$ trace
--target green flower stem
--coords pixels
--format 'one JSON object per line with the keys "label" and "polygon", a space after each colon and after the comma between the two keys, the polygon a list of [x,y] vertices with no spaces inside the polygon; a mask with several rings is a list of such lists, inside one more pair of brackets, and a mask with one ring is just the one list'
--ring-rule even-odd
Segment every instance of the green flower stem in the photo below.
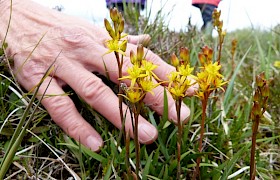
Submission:
{"label": "green flower stem", "polygon": [[181,175],[181,164],[180,162],[181,158],[181,154],[182,138],[182,133],[183,135],[182,127],[182,123],[180,117],[181,111],[181,107],[182,99],[178,99],[180,100],[176,100],[176,104],[177,118],[178,127],[177,140],[177,179],[179,180]]}
{"label": "green flower stem", "polygon": [[256,173],[255,156],[256,142],[256,138],[259,125],[260,119],[260,118],[258,115],[257,118],[253,121],[252,136],[252,144],[251,149],[250,166],[250,180],[255,180]]}

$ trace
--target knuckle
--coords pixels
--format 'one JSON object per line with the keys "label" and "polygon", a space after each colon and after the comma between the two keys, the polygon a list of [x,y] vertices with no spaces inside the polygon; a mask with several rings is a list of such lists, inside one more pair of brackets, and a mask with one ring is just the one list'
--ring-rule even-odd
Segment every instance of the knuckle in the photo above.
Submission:
{"label": "knuckle", "polygon": [[25,81],[37,80],[37,81],[41,79],[46,70],[46,64],[40,61],[35,60],[37,59],[33,59],[28,61],[27,60],[26,64],[23,64],[16,68],[16,71],[17,69],[20,75],[20,78]]}
{"label": "knuckle", "polygon": [[90,78],[81,82],[81,86],[82,93],[85,99],[89,99],[101,97],[99,96],[106,90],[106,86],[103,83],[101,79],[97,78]]}
{"label": "knuckle", "polygon": [[82,121],[78,121],[72,120],[73,118],[73,114],[76,109],[74,104],[71,99],[65,96],[52,96],[54,97],[47,98],[42,101],[48,100],[48,107],[47,109],[51,116],[54,121],[66,132],[69,136],[74,137],[84,128],[84,125]]}
{"label": "knuckle", "polygon": [[51,112],[51,116],[58,124],[62,124],[64,123],[59,121],[66,118],[69,116],[71,116],[73,109],[75,109],[75,106],[71,100],[71,99],[65,96],[63,96],[57,95],[59,96],[47,97],[42,101],[48,101],[48,111]]}

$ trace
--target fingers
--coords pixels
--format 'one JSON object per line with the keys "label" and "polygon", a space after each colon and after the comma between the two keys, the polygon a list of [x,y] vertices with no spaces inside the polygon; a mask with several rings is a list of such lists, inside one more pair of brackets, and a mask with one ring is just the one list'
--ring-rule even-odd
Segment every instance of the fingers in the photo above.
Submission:
{"label": "fingers", "polygon": [[151,37],[147,34],[144,34],[140,35],[136,35],[138,36],[134,35],[130,35],[126,36],[128,37],[128,42],[135,45],[140,44],[141,44],[145,47],[147,47],[147,46],[150,42],[151,41]]}
{"label": "fingers", "polygon": [[[73,102],[65,93],[60,87],[57,83],[55,79],[47,78],[44,82],[39,90],[39,94],[42,95],[47,87],[46,94],[42,101],[43,106],[44,106],[56,124],[62,128],[67,134],[82,144],[88,147],[94,151],[98,151],[103,145],[103,141],[99,134],[93,129],[91,125],[84,120],[77,110]],[[51,82],[49,87],[46,86],[51,79]]]}
{"label": "fingers", "polygon": [[[68,65],[67,68],[63,68],[57,71],[57,75],[62,79],[75,90],[75,92],[97,111],[103,115],[107,119],[119,129],[122,127],[121,119],[119,113],[119,101],[117,97],[110,88],[103,83],[100,79],[87,70],[80,66],[76,66]],[[142,143],[150,143],[154,141],[157,137],[157,129],[148,122],[141,116],[139,118],[139,141]],[[126,130],[131,132],[130,134],[133,138],[133,130],[131,124],[130,116],[129,111],[126,117]],[[127,108],[123,103],[123,110],[125,111]],[[75,74],[72,73],[75,72]]]}
{"label": "fingers", "polygon": [[189,89],[188,87],[186,94],[188,95],[186,96],[191,96],[195,95],[195,94],[198,90],[199,86],[195,81],[194,79],[191,79],[191,83],[193,84]]}

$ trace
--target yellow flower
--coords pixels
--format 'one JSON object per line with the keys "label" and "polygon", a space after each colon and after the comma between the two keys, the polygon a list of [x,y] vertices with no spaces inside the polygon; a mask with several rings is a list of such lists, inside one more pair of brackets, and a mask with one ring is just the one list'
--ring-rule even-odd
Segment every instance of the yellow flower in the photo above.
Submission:
{"label": "yellow flower", "polygon": [[119,80],[130,79],[131,81],[131,87],[134,87],[135,83],[137,82],[138,78],[142,78],[147,76],[147,75],[142,73],[142,69],[136,66],[132,66],[133,67],[129,67],[127,70],[128,75],[129,74],[128,76],[124,76],[121,78],[119,78]]}
{"label": "yellow flower", "polygon": [[199,86],[200,91],[205,92],[210,91],[210,83],[207,82],[207,79],[201,79],[197,80],[197,82]]}
{"label": "yellow flower", "polygon": [[154,77],[156,80],[160,81],[160,80],[157,76],[153,71],[153,70],[157,68],[157,65],[155,65],[152,63],[146,60],[142,60],[142,66],[141,66],[144,71],[145,71],[146,75],[150,77]]}
{"label": "yellow flower", "polygon": [[[177,100],[186,96],[186,92],[189,87],[192,86],[192,83],[189,77],[193,77],[193,75],[191,74],[194,68],[191,68],[189,64],[182,64],[178,66],[177,66],[175,72],[171,72],[168,76],[169,81],[168,90],[171,94],[173,97],[173,99]],[[175,58],[175,55],[174,56]]]}
{"label": "yellow flower", "polygon": [[177,99],[181,98],[185,97],[185,93],[186,91],[185,87],[177,84],[175,84],[175,85],[169,88],[168,89],[168,90],[171,94],[174,100],[179,100]]}
{"label": "yellow flower", "polygon": [[106,43],[107,48],[108,46],[108,51],[104,54],[108,54],[112,52],[117,52],[125,56],[125,52],[127,44],[127,40],[122,40],[122,41],[111,39],[112,40],[108,40]]}
{"label": "yellow flower", "polygon": [[228,81],[224,81],[221,79],[215,79],[213,83],[215,89],[221,88],[219,89],[222,89],[224,91],[223,87],[222,86],[228,83],[226,82]]}
{"label": "yellow flower", "polygon": [[216,89],[220,89],[224,90],[222,86],[226,84],[228,82],[224,81],[223,80],[223,76],[224,75],[220,74],[221,65],[218,64],[218,62],[213,63],[211,62],[207,63],[209,64],[204,64],[204,66],[200,68],[201,70],[198,74],[197,72],[197,77],[195,77],[195,79],[197,82],[199,86],[199,91],[197,92],[197,96],[200,98],[204,98],[205,96],[205,94],[203,96],[203,92],[209,94]]}
{"label": "yellow flower", "polygon": [[169,75],[169,84],[167,89],[171,94],[175,100],[179,99],[180,98],[184,98],[186,96],[186,92],[188,88],[192,85],[191,80],[187,79],[189,78],[185,76],[181,76],[175,72],[174,72]]}
{"label": "yellow flower", "polygon": [[145,93],[150,92],[153,96],[154,94],[154,92],[152,90],[161,84],[159,83],[155,83],[152,81],[146,78],[144,78],[140,80],[139,84],[141,88],[142,88]]}
{"label": "yellow flower", "polygon": [[202,91],[196,91],[196,95],[194,95],[201,99],[204,99],[204,92]]}
{"label": "yellow flower", "polygon": [[211,63],[206,65],[205,67],[205,71],[210,75],[208,76],[215,77],[223,77],[220,73],[221,65],[218,65],[218,62],[216,62],[213,64]]}
{"label": "yellow flower", "polygon": [[143,94],[143,90],[139,88],[133,87],[134,88],[129,88],[125,90],[125,94],[127,95],[119,94],[125,98],[130,102],[134,104],[138,102],[143,99],[143,98],[145,94],[144,92]]}
{"label": "yellow flower", "polygon": [[176,81],[177,80],[177,76],[179,76],[178,72],[176,71],[171,72],[169,75],[168,73],[169,85]]}
{"label": "yellow flower", "polygon": [[178,71],[180,75],[185,76],[185,77],[190,76],[194,68],[191,68],[189,64],[185,65],[182,65],[178,67]]}
{"label": "yellow flower", "polygon": [[280,61],[275,61],[274,64],[275,67],[280,68]]}

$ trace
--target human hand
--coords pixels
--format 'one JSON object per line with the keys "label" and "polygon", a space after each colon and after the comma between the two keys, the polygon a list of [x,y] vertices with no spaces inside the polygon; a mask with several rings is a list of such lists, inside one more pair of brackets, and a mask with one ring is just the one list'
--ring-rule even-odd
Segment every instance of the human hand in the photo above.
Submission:
{"label": "human hand", "polygon": [[[84,120],[75,107],[74,103],[69,97],[64,95],[63,86],[68,85],[83,99],[92,107],[118,128],[121,128],[121,120],[119,114],[119,110],[118,99],[111,89],[107,86],[96,76],[91,72],[97,72],[104,75],[108,72],[110,78],[113,82],[118,83],[118,74],[116,60],[113,54],[104,55],[108,50],[105,45],[105,41],[109,39],[107,32],[103,29],[81,19],[66,15],[41,6],[29,0],[13,0],[13,13],[7,39],[8,45],[7,54],[14,59],[14,64],[13,71],[20,84],[27,90],[33,89],[38,83],[51,64],[55,61],[54,66],[56,70],[51,73],[45,80],[39,90],[39,94],[43,94],[46,88],[46,98],[42,99],[42,104],[46,109],[56,124],[60,126],[67,134],[91,149],[96,152],[104,143],[101,137],[93,128],[89,123]],[[142,117],[139,117],[139,142],[147,144],[152,143],[157,137],[157,129]],[[164,86],[159,86],[154,89],[155,96],[147,94],[144,102],[159,114],[163,114],[163,98]],[[162,80],[166,80],[166,75],[175,69],[160,59],[157,55],[146,49],[147,53],[146,59],[159,66],[155,71],[156,75]],[[0,15],[2,24],[8,25],[10,1],[5,0],[2,4]],[[168,93],[168,99],[169,119],[176,121],[176,113],[175,102]],[[136,51],[136,45],[132,44],[137,42],[139,37],[133,36],[129,36],[129,42],[127,46],[127,55],[132,50]],[[183,105],[181,109],[181,119],[183,120],[189,117],[190,112],[187,106]],[[130,65],[129,55],[124,58],[124,73]],[[132,138],[133,136],[131,122],[128,117],[126,121],[126,130],[130,130]],[[6,26],[0,26],[0,39],[3,39],[6,32]],[[191,89],[188,93],[193,94],[195,90]],[[106,64],[107,72],[105,71],[104,64]],[[47,85],[51,79],[50,86]],[[122,108],[126,109],[125,104]]]}

